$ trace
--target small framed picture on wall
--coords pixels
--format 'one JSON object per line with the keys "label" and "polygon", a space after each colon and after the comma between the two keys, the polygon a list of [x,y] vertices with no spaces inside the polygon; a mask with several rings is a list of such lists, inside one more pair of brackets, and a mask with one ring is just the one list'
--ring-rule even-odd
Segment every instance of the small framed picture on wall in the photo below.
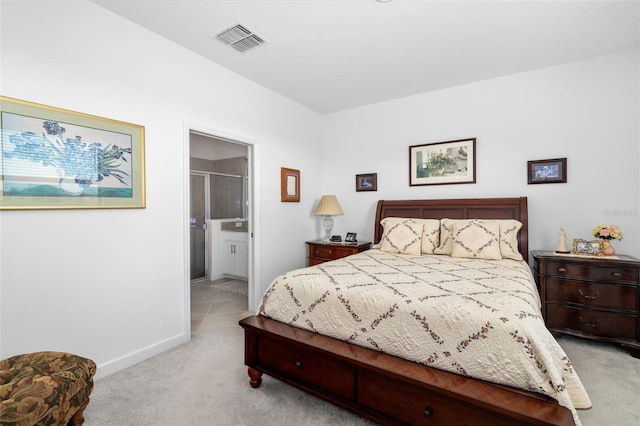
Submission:
{"label": "small framed picture on wall", "polygon": [[567,183],[567,158],[559,158],[557,159],[538,160],[528,161],[528,184],[559,183]]}
{"label": "small framed picture on wall", "polygon": [[377,191],[377,173],[370,173],[366,174],[360,174],[356,175],[356,192],[367,191]]}
{"label": "small framed picture on wall", "polygon": [[296,169],[285,168],[281,168],[281,202],[300,202],[300,171]]}

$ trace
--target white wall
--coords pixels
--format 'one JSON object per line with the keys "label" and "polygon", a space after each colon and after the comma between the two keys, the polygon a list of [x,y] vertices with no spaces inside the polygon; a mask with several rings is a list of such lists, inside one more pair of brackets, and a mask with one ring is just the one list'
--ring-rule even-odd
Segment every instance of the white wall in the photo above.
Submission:
{"label": "white wall", "polygon": [[[530,249],[555,249],[557,230],[563,226],[570,237],[593,239],[590,230],[599,223],[618,224],[624,233],[623,241],[613,243],[619,252],[640,257],[639,94],[638,50],[621,53],[481,82],[336,113],[325,116],[325,156],[331,159],[331,172],[323,180],[324,191],[336,193],[346,215],[336,220],[335,233],[357,232],[362,239],[372,239],[375,204],[378,199],[464,198],[482,197],[528,196],[530,227]],[[477,137],[477,184],[409,187],[408,154],[409,145]],[[568,183],[527,185],[527,160],[568,158]],[[378,192],[355,192],[355,174],[378,172]]]}
{"label": "white wall", "polygon": [[[184,259],[187,212],[184,203],[188,162],[185,158],[185,122],[256,143],[259,169],[257,203],[262,208],[255,224],[260,243],[257,249],[262,264],[258,285],[264,289],[276,274],[305,265],[305,240],[314,236],[312,211],[320,193],[319,119],[317,114],[199,57],[85,0],[46,1],[2,1],[1,32],[1,73],[2,95],[142,125],[146,131],[146,210],[0,211],[0,358],[35,350],[62,350],[82,354],[98,362],[98,378],[188,339],[188,265]],[[302,171],[301,203],[280,203],[280,167],[296,168]]]}

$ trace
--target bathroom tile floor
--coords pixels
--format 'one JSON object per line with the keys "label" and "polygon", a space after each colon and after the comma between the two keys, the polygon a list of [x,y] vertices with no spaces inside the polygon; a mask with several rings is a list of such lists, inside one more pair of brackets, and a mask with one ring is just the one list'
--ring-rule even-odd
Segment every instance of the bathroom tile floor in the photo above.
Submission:
{"label": "bathroom tile floor", "polygon": [[244,313],[251,314],[248,310],[248,300],[247,296],[238,294],[228,291],[217,289],[213,285],[234,280],[230,278],[225,278],[215,281],[206,281],[208,280],[195,281],[191,283],[191,333],[205,332],[215,326],[216,321],[223,315],[233,313]]}

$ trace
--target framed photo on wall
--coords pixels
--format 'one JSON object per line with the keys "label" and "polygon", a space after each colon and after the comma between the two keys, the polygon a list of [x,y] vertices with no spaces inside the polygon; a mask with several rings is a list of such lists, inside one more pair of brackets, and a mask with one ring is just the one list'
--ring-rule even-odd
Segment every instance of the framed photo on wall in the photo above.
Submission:
{"label": "framed photo on wall", "polygon": [[281,202],[300,202],[300,171],[295,169],[285,168],[281,168]]}
{"label": "framed photo on wall", "polygon": [[557,159],[552,159],[528,161],[528,184],[557,183],[567,183],[567,158],[559,158]]}
{"label": "framed photo on wall", "polygon": [[72,209],[145,208],[145,196],[144,126],[138,125],[7,97],[0,96],[0,210],[21,209]]}
{"label": "framed photo on wall", "polygon": [[409,186],[430,185],[476,183],[476,163],[475,159],[476,149],[476,138],[470,138],[443,142],[409,146]]}
{"label": "framed photo on wall", "polygon": [[356,192],[367,191],[377,191],[377,173],[371,173],[367,174],[360,174],[356,175]]}

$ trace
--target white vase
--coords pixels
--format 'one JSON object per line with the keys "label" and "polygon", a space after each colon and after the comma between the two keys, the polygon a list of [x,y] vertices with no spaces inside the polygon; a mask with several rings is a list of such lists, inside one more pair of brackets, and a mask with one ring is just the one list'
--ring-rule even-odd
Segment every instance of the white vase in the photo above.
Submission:
{"label": "white vase", "polygon": [[78,183],[74,177],[67,177],[65,171],[62,169],[57,169],[58,173],[60,177],[58,185],[66,195],[75,196],[81,195],[91,184],[82,183]]}

